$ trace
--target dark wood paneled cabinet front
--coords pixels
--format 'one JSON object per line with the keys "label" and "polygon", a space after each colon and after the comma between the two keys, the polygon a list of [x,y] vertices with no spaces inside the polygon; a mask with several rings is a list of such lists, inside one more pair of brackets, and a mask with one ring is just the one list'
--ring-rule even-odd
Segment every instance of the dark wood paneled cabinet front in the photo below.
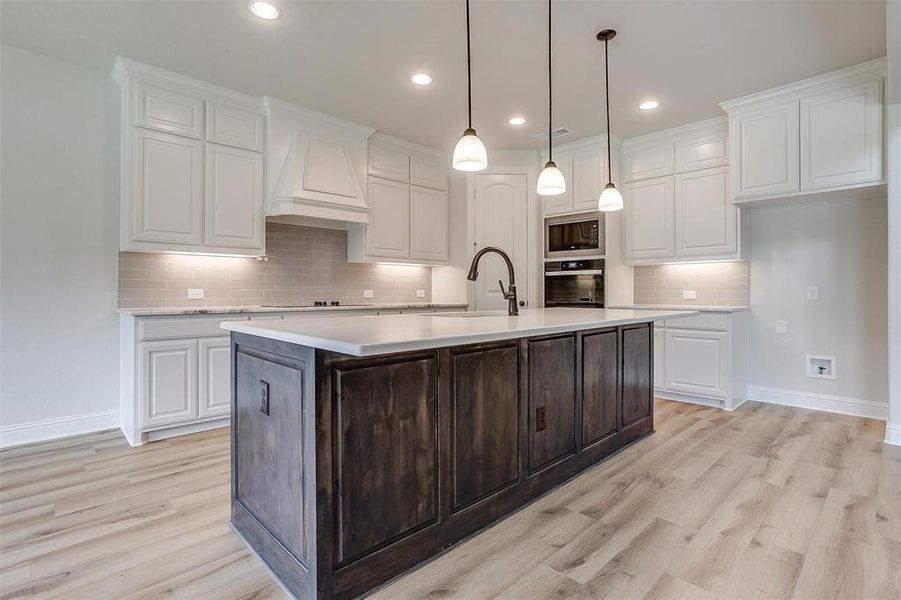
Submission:
{"label": "dark wood paneled cabinet front", "polygon": [[646,324],[641,324],[635,326],[623,327],[621,331],[622,341],[622,421],[621,425],[625,427],[638,420],[651,415],[653,410],[652,363],[652,325]]}
{"label": "dark wood paneled cabinet front", "polygon": [[385,363],[355,365],[351,362],[334,368],[334,406],[338,443],[334,457],[336,489],[336,558],[339,565],[359,558],[436,520],[438,516],[437,372],[437,358],[433,356],[398,359]]}
{"label": "dark wood paneled cabinet front", "polygon": [[619,394],[618,369],[618,331],[614,329],[582,335],[582,446],[588,446],[617,431],[617,410]]}
{"label": "dark wood paneled cabinet front", "polygon": [[529,472],[533,473],[575,452],[576,447],[575,424],[575,334],[559,337],[532,339],[527,340],[528,347],[529,431]]}

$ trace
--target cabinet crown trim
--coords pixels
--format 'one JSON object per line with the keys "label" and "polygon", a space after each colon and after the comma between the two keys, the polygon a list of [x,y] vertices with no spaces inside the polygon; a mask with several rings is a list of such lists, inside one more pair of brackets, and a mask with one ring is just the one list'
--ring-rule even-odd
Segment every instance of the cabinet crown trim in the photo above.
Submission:
{"label": "cabinet crown trim", "polygon": [[780,102],[795,99],[802,95],[817,92],[824,88],[851,83],[873,78],[886,76],[887,66],[887,59],[883,57],[863,63],[805,79],[785,85],[758,92],[720,103],[719,106],[728,113],[741,109],[771,102]]}

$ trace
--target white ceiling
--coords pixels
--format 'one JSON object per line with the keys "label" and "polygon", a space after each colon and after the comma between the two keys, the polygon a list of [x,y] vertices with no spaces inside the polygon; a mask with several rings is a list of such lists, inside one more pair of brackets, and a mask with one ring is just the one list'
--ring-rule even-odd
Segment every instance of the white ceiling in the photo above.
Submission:
{"label": "white ceiling", "polygon": [[[153,1],[64,2],[3,0],[0,39],[9,44],[108,71],[117,54],[256,95],[269,95],[371,126],[393,135],[439,148],[451,149],[466,125],[464,0],[278,2],[283,17],[268,23],[249,14],[246,1]],[[594,35],[602,28],[615,28],[620,33],[611,46],[612,133],[625,138],[718,115],[718,102],[885,55],[885,1],[621,1],[555,0],[554,9],[555,125],[572,129],[570,140],[603,133],[603,52]],[[474,125],[489,148],[533,148],[543,145],[530,136],[546,128],[546,2],[527,0],[472,0]],[[431,74],[435,81],[425,89],[409,83],[411,73],[422,70]],[[653,96],[662,106],[654,112],[638,111],[637,103]],[[527,116],[527,124],[516,129],[505,122],[512,113]]]}

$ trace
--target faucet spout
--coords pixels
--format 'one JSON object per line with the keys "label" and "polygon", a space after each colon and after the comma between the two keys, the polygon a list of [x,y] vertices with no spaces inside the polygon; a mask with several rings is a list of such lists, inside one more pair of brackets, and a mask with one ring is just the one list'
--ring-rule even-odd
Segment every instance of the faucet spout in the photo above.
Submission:
{"label": "faucet spout", "polygon": [[502,282],[500,282],[503,297],[508,300],[508,316],[515,316],[519,315],[518,306],[519,308],[516,292],[514,266],[509,256],[501,249],[496,247],[488,246],[478,251],[473,258],[467,277],[468,281],[476,281],[478,277],[478,266],[479,262],[484,255],[488,253],[496,253],[503,259],[507,267],[509,283],[508,287],[505,291]]}

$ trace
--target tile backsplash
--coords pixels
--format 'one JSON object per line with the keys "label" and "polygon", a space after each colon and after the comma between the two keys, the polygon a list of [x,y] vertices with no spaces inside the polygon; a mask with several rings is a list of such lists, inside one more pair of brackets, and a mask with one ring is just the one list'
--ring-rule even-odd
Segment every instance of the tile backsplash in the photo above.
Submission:
{"label": "tile backsplash", "polygon": [[[306,305],[318,300],[337,300],[343,304],[431,302],[431,268],[402,265],[347,263],[347,235],[345,231],[266,223],[266,259],[151,253],[119,252],[119,308],[152,308],[255,305]],[[205,297],[201,300],[188,300],[186,291],[202,287]],[[363,298],[363,289],[373,291],[373,298]],[[417,290],[425,290],[425,297],[417,297]]]}
{"label": "tile backsplash", "polygon": [[[745,306],[749,304],[749,266],[746,261],[732,262],[638,266],[634,268],[634,303],[639,304],[681,304],[690,305]],[[696,299],[683,299],[683,291],[696,291]]]}

